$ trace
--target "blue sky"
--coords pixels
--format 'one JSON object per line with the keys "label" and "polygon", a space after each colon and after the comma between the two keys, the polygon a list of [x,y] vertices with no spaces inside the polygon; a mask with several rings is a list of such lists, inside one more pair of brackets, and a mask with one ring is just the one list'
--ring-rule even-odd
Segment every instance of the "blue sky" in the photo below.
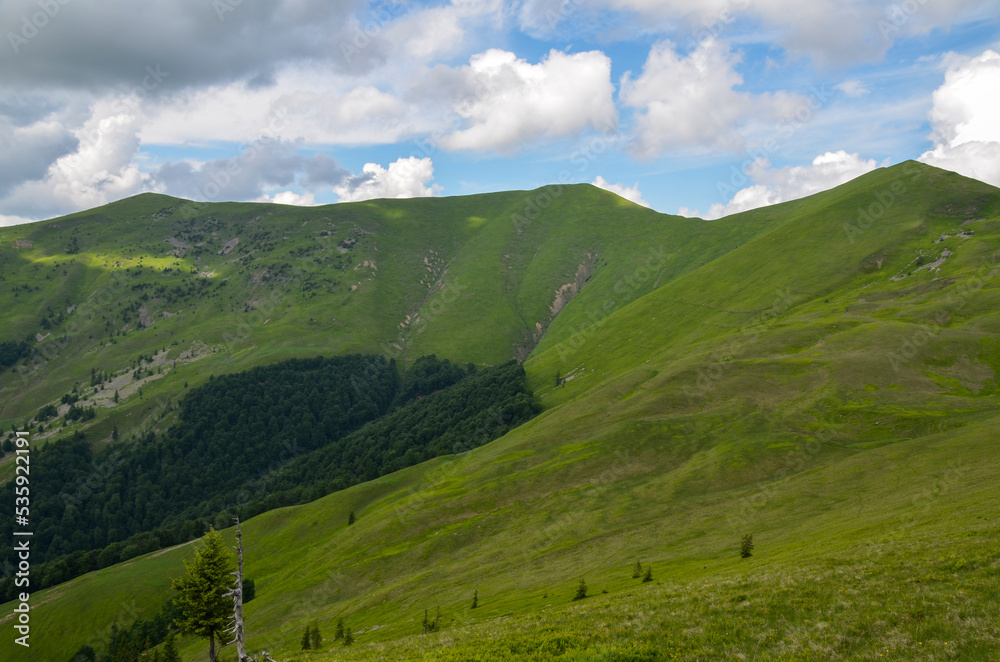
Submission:
{"label": "blue sky", "polygon": [[559,181],[592,182],[659,211],[712,218],[825,190],[881,166],[917,158],[1000,186],[1000,5],[978,0],[833,1],[747,0],[453,0],[449,2],[379,2],[302,0],[130,3],[123,0],[75,0],[70,3],[9,0],[0,6],[5,43],[0,45],[0,225],[52,217],[151,190],[201,200],[267,200],[293,204],[322,204],[373,198],[463,194],[535,187]]}

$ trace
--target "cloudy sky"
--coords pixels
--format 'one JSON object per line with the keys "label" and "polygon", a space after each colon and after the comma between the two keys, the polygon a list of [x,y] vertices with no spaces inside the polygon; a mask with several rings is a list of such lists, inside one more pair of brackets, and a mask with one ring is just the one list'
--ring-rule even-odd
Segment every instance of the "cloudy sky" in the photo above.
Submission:
{"label": "cloudy sky", "polygon": [[710,218],[827,189],[874,168],[914,158],[1000,185],[1000,5],[994,0],[701,0],[453,0],[447,2],[324,0],[159,0],[0,0],[0,225],[49,218],[150,190],[200,200],[268,200],[288,204],[318,204],[374,198],[465,194],[573,182],[590,182],[658,210]]}

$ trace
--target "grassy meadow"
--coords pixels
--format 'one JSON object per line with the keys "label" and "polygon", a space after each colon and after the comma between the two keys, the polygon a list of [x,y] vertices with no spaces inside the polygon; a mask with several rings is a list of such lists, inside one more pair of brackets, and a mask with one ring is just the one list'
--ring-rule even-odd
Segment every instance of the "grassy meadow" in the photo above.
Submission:
{"label": "grassy meadow", "polygon": [[[752,660],[991,659],[1000,648],[1000,407],[1000,189],[920,164],[884,168],[823,194],[710,222],[656,214],[589,186],[433,200],[385,201],[309,209],[230,204],[207,205],[145,195],[77,216],[0,231],[4,328],[20,339],[63,300],[73,308],[37,346],[55,348],[29,371],[0,374],[4,430],[89,378],[91,367],[121,372],[125,399],[105,405],[84,432],[104,444],[114,421],[128,431],[167,424],[157,405],[215,374],[290,357],[374,350],[406,361],[431,352],[458,362],[495,363],[518,356],[546,411],[487,446],[425,463],[294,508],[270,511],[243,523],[248,575],[258,595],[247,607],[249,647],[285,660]],[[197,542],[130,560],[32,595],[32,659],[66,661],[82,644],[101,641],[111,624],[155,614]],[[128,392],[131,360],[165,348],[168,370]],[[301,632],[315,621],[326,640],[319,651],[300,651]],[[204,640],[181,638],[184,660],[208,659]],[[352,647],[329,641],[341,617],[355,633]],[[424,609],[442,614],[439,632],[421,634]],[[172,297],[133,285],[172,281],[181,289]],[[631,579],[635,560],[652,566],[653,582]],[[754,534],[754,556],[740,559],[740,537]],[[78,228],[79,254],[57,253]],[[590,597],[570,601],[582,577]],[[15,654],[10,639],[0,641],[3,660]]]}

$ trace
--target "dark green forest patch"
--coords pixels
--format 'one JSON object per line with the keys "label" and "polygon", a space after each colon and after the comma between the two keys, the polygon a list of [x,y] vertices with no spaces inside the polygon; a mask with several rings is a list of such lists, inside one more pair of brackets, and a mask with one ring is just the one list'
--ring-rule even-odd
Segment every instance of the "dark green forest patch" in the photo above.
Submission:
{"label": "dark green forest patch", "polygon": [[[34,589],[55,585],[84,573],[200,536],[210,522],[226,525],[237,512],[245,518],[276,507],[301,503],[440,455],[464,451],[489,442],[533,417],[540,409],[528,386],[523,369],[516,361],[477,371],[474,366],[461,367],[433,356],[419,358],[400,380],[395,363],[380,356],[356,356],[298,359],[215,378],[188,393],[179,405],[178,422],[163,435],[152,433],[95,452],[82,434],[49,444],[33,457],[33,521],[38,523],[34,540],[41,564],[33,575]],[[14,590],[12,577],[0,581],[0,595],[9,600]],[[13,527],[12,512],[0,514],[0,526]],[[7,499],[13,502],[14,483],[1,488]],[[0,546],[0,554],[11,554],[9,541]]]}

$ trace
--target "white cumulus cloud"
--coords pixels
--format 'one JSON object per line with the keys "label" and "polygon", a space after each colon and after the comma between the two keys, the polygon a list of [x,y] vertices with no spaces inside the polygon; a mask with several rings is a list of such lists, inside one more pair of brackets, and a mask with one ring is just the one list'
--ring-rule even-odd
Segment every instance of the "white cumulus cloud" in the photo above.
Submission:
{"label": "white cumulus cloud", "polygon": [[316,205],[314,194],[310,192],[299,194],[292,191],[282,191],[270,196],[266,194],[262,196],[259,201],[264,202],[270,202],[283,205],[304,206],[312,206]]}
{"label": "white cumulus cloud", "polygon": [[[875,169],[878,165],[874,159],[863,159],[857,154],[841,150],[818,155],[809,166],[791,166],[775,169],[765,160],[757,160],[748,174],[755,184],[737,190],[728,202],[713,204],[704,218],[715,219],[744,211],[800,198],[838,186]],[[687,216],[701,216],[697,210],[681,208],[678,213]],[[720,181],[720,190],[732,188],[726,183]]]}
{"label": "white cumulus cloud", "polygon": [[333,187],[334,192],[338,195],[340,202],[350,202],[381,198],[399,198],[430,197],[438,194],[443,189],[438,184],[430,184],[434,174],[433,164],[430,158],[407,157],[398,159],[385,168],[375,163],[367,163],[363,168],[362,174],[352,177]]}
{"label": "white cumulus cloud", "polygon": [[623,198],[645,207],[651,207],[643,198],[637,182],[631,187],[627,187],[621,184],[608,182],[602,176],[598,175],[592,183],[593,185],[613,193]]}
{"label": "white cumulus cloud", "polygon": [[0,214],[0,227],[19,225],[33,222],[36,219],[32,219],[18,216],[13,216]]}
{"label": "white cumulus cloud", "polygon": [[451,54],[465,46],[470,33],[482,40],[484,33],[503,24],[504,0],[452,0],[451,4],[420,9],[415,5],[410,5],[409,11],[390,25],[386,36],[389,43],[393,44],[394,53],[403,57],[424,60]]}
{"label": "white cumulus cloud", "polygon": [[1000,92],[1000,53],[988,49],[976,58],[950,56],[944,83],[934,93],[930,116],[933,128],[934,148],[921,155],[920,161],[1000,186]]}
{"label": "white cumulus cloud", "polygon": [[201,88],[182,95],[176,95],[145,104],[141,136],[143,143],[161,145],[213,144],[219,141],[247,143],[262,137],[280,135],[285,140],[299,140],[309,144],[386,144],[406,138],[413,120],[408,116],[412,111],[392,93],[368,84],[357,85],[314,66],[298,69],[286,69],[275,74],[274,84],[266,87],[250,88],[239,82]]}
{"label": "white cumulus cloud", "polygon": [[8,222],[15,217],[40,218],[60,213],[99,206],[141,191],[147,179],[135,161],[139,148],[140,120],[133,106],[117,102],[102,101],[95,104],[89,118],[72,132],[78,142],[75,150],[56,159],[47,169],[42,177],[25,182],[14,188],[2,202],[5,211],[10,212]]}
{"label": "white cumulus cloud", "polygon": [[708,38],[686,57],[680,55],[671,41],[659,42],[651,49],[640,76],[634,79],[629,72],[622,78],[620,98],[625,105],[637,109],[637,134],[631,148],[635,155],[644,159],[654,159],[671,150],[687,148],[740,150],[745,142],[742,130],[754,120],[772,119],[789,115],[804,102],[800,97],[785,92],[753,94],[736,90],[743,82],[743,77],[734,69],[740,58],[718,41]]}
{"label": "white cumulus cloud", "polygon": [[523,145],[539,140],[564,138],[590,127],[604,129],[617,126],[617,112],[613,99],[614,86],[611,81],[611,60],[599,51],[568,54],[553,49],[539,64],[532,64],[508,51],[492,49],[473,56],[469,64],[456,72],[458,99],[453,109],[464,126],[443,137],[442,146],[455,150],[513,152]]}

